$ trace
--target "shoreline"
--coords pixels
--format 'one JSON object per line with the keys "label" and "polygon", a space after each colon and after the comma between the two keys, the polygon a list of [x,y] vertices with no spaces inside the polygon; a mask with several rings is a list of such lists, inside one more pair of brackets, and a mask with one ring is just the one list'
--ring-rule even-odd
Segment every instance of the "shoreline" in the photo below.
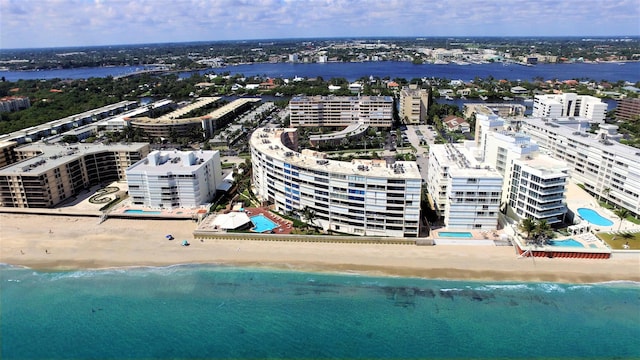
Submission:
{"label": "shoreline", "polygon": [[[3,232],[0,247],[0,263],[43,271],[58,271],[116,269],[194,265],[226,266],[326,273],[468,281],[583,283],[620,282],[640,282],[640,254],[626,254],[606,260],[576,259],[519,258],[513,247],[454,245],[421,246],[409,245],[328,243],[238,240],[194,240],[191,234],[196,224],[189,220],[179,221],[110,219],[99,225],[96,218],[78,218],[74,217],[0,214],[0,228]],[[192,244],[187,247],[181,246],[182,239],[186,239]],[[167,241],[164,234],[173,234],[175,240]]]}

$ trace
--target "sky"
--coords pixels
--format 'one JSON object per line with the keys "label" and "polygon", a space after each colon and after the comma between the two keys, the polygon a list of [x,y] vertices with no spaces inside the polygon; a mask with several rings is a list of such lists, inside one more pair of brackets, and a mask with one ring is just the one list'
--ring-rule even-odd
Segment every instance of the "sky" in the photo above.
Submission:
{"label": "sky", "polygon": [[640,36],[640,0],[194,0],[0,0],[0,48],[28,48],[177,42],[288,38],[428,36]]}

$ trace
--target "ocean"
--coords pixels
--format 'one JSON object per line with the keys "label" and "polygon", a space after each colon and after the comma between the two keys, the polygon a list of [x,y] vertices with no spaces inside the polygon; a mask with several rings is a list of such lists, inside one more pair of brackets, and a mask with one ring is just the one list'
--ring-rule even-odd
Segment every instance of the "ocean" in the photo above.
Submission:
{"label": "ocean", "polygon": [[[601,63],[597,64],[581,63],[559,64],[539,64],[535,66],[525,66],[513,64],[506,66],[500,63],[460,65],[452,64],[443,65],[425,64],[416,65],[410,62],[383,61],[379,62],[294,64],[290,63],[259,63],[229,66],[200,71],[200,73],[214,72],[219,73],[243,74],[245,76],[262,76],[284,78],[321,76],[325,81],[334,78],[344,78],[350,81],[371,76],[408,79],[430,77],[471,81],[477,76],[482,79],[491,76],[496,79],[532,81],[538,77],[544,80],[589,79],[597,81],[605,80],[615,82],[620,80],[634,82],[640,81],[640,62],[628,62],[623,65],[616,63]],[[16,81],[20,79],[82,79],[92,77],[120,76],[132,73],[143,68],[131,66],[119,66],[117,67],[103,67],[64,69],[33,71],[0,71],[0,75],[8,81]],[[191,72],[179,73],[179,77],[189,77]]]}
{"label": "ocean", "polygon": [[184,265],[167,267],[47,272],[4,265],[0,269],[1,359],[192,359],[215,358],[255,359],[276,358],[316,359],[323,358],[412,358],[468,359],[481,358],[637,358],[640,353],[640,284],[625,282],[596,284],[506,283],[433,280],[414,278],[379,277],[350,274],[327,274],[208,265]]}

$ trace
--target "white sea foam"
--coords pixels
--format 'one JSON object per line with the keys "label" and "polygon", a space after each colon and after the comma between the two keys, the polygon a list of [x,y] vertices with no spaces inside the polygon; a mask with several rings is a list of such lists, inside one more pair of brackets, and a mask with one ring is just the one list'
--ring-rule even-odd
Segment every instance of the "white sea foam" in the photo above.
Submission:
{"label": "white sea foam", "polygon": [[587,290],[587,291],[593,288],[593,285],[575,285],[567,287],[567,290]]}
{"label": "white sea foam", "polygon": [[461,291],[464,289],[456,288],[444,288],[442,289],[439,290],[445,292],[454,291]]}
{"label": "white sea foam", "polygon": [[605,282],[593,283],[590,285],[599,286],[609,286],[614,287],[612,286],[621,287],[640,287],[640,282],[633,281],[627,280],[619,280],[615,281],[609,281]]}
{"label": "white sea foam", "polygon": [[539,283],[541,284],[537,284],[538,289],[545,292],[546,293],[558,292],[563,293],[567,290],[566,289],[560,285],[551,283]]}
{"label": "white sea foam", "polygon": [[531,288],[526,284],[489,284],[478,287],[474,288],[474,290],[483,291],[508,290],[534,290]]}

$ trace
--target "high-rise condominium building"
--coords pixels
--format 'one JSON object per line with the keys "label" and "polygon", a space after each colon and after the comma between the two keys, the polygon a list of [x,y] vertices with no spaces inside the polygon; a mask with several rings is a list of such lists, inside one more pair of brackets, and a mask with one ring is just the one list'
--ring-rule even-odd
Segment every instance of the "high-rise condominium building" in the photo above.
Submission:
{"label": "high-rise condominium building", "polygon": [[87,144],[68,146],[55,144],[36,143],[14,149],[20,160],[0,170],[0,202],[2,206],[11,207],[36,208],[46,208],[51,207],[73,196],[83,190],[93,185],[126,179],[126,169],[133,163],[141,159],[149,153],[149,144],[141,143],[104,145],[100,144],[93,145]]}
{"label": "high-rise condominium building", "polygon": [[405,237],[418,237],[420,210],[421,178],[416,162],[398,161],[389,164],[384,160],[354,160],[350,162],[330,160],[323,154],[306,149],[301,152],[293,151],[297,138],[297,129],[282,129],[258,128],[252,135],[250,141],[253,172],[252,184],[254,192],[262,202],[273,206],[277,212],[301,214],[306,207],[316,214],[310,222],[324,229],[357,235]]}
{"label": "high-rise condominium building", "polygon": [[617,120],[628,121],[640,121],[640,98],[626,98],[628,99],[623,99],[618,102],[615,112]]}
{"label": "high-rise condominium building", "polygon": [[613,125],[600,125],[600,130],[595,134],[588,133],[584,126],[574,127],[569,119],[560,119],[553,121],[537,118],[528,118],[523,124],[522,131],[528,134],[555,158],[562,160],[571,168],[571,178],[577,183],[583,185],[586,190],[595,196],[616,206],[627,209],[636,216],[640,215],[640,149],[622,144],[615,140],[620,137],[616,132],[617,127]]}
{"label": "high-rise condominium building", "polygon": [[437,144],[430,147],[428,180],[427,184],[432,204],[439,216],[444,217],[445,228],[452,229],[462,229],[493,230],[497,229],[503,180],[501,175],[492,167],[478,162],[462,144]]}
{"label": "high-rise condominium building", "polygon": [[478,126],[483,130],[475,134],[483,137],[477,139],[480,145],[478,154],[484,162],[491,164],[503,176],[502,201],[507,207],[507,212],[513,217],[545,220],[551,224],[561,222],[567,210],[566,203],[564,196],[569,175],[569,168],[565,162],[554,159],[547,155],[540,152],[538,146],[528,135],[509,131],[500,130],[496,131],[492,130],[501,127],[496,125],[503,120],[496,116],[478,115],[476,119]]}
{"label": "high-rise condominium building", "polygon": [[355,123],[361,123],[376,127],[391,127],[393,118],[393,99],[389,96],[364,96],[360,97],[332,96],[300,96],[292,98],[289,104],[290,116],[290,125],[293,127],[318,127],[322,126],[333,127],[345,127]]}
{"label": "high-rise condominium building", "polygon": [[429,104],[429,90],[425,89],[420,89],[405,87],[400,91],[400,120],[408,124],[417,124],[426,121],[427,111]]}
{"label": "high-rise condominium building", "polygon": [[582,95],[578,95],[574,93],[566,93],[555,95],[535,95],[532,116],[535,117],[552,118],[569,117],[580,117],[588,119],[590,122],[603,123],[606,116],[607,104],[600,101],[600,99],[592,96]]}
{"label": "high-rise condominium building", "polygon": [[190,208],[205,204],[215,197],[217,187],[223,182],[219,151],[153,151],[144,159],[134,164],[126,170],[129,194],[134,204],[147,207],[168,209],[179,208]]}

